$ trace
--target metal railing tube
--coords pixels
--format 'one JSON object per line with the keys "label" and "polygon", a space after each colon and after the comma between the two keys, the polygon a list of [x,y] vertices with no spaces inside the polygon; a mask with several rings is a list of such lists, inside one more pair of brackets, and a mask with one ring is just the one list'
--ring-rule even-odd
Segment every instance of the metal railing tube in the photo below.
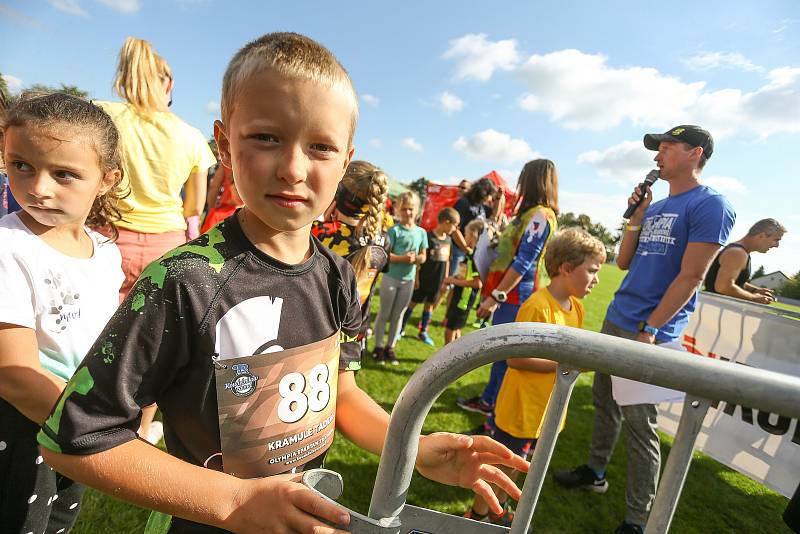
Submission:
{"label": "metal railing tube", "polygon": [[679,424],[663,473],[663,477],[658,487],[654,501],[645,530],[646,534],[656,534],[668,532],[691,462],[696,441],[706,415],[711,405],[711,401],[688,394],[684,402]]}
{"label": "metal railing tube", "polygon": [[581,369],[590,369],[630,379],[680,390],[705,398],[725,401],[800,419],[800,378],[732,364],[610,336],[567,327],[540,323],[512,323],[475,331],[442,348],[419,367],[402,391],[395,404],[371,500],[369,516],[376,519],[397,517],[404,504],[414,467],[419,438],[424,419],[436,398],[457,378],[478,367],[496,361],[516,357],[543,357]]}

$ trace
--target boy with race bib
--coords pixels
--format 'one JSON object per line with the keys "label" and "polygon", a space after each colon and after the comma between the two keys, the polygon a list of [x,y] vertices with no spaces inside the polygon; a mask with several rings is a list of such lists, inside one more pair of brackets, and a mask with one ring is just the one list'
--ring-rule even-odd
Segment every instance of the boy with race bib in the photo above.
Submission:
{"label": "boy with race bib", "polygon": [[[390,417],[356,385],[353,371],[359,367],[359,347],[355,340],[361,321],[356,279],[349,264],[310,236],[311,223],[329,206],[353,154],[352,140],[357,119],[357,99],[348,74],[330,52],[319,44],[298,34],[274,33],[249,43],[233,57],[222,82],[222,121],[214,123],[222,164],[233,170],[244,208],[199,238],[173,250],[147,267],[70,382],[38,437],[46,459],[54,468],[80,481],[121,498],[174,516],[168,532],[344,532],[326,524],[348,525],[348,513],[300,484],[300,471],[320,466],[337,428],[361,448],[380,454]],[[488,463],[526,469],[526,463],[492,440],[442,433],[421,437],[416,465],[422,474],[433,480],[475,489],[500,510],[489,483],[520,495],[509,478]],[[142,408],[157,402],[163,413],[168,454],[135,437]]]}

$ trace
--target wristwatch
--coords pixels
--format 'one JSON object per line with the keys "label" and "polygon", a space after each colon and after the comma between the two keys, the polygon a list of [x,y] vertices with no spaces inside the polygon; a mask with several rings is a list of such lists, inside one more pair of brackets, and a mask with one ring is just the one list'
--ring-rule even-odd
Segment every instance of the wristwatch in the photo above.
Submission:
{"label": "wristwatch", "polygon": [[492,299],[493,297],[495,301],[499,303],[505,303],[507,300],[507,294],[505,291],[501,291],[497,289],[496,289],[491,292]]}
{"label": "wristwatch", "polygon": [[659,333],[659,329],[650,325],[645,321],[643,321],[638,324],[639,332],[644,332],[655,336]]}

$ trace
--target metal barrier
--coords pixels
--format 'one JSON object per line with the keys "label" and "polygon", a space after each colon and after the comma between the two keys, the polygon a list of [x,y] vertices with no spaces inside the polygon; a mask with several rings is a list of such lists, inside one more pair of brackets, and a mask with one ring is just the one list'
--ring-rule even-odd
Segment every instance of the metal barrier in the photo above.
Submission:
{"label": "metal barrier", "polygon": [[[557,438],[559,427],[580,369],[588,369],[687,392],[682,416],[646,528],[646,534],[667,533],[687,474],[696,437],[711,400],[722,400],[792,417],[800,417],[800,378],[731,364],[676,351],[577,329],[547,324],[513,323],[473,332],[442,348],[418,368],[402,391],[394,407],[384,448],[379,465],[368,517],[352,512],[350,531],[357,534],[439,534],[457,532],[461,534],[510,532],[520,534],[528,531]],[[508,529],[405,504],[414,467],[419,437],[425,417],[436,399],[450,384],[471,370],[496,361],[516,357],[541,357],[559,362],[555,385],[512,526]],[[316,470],[308,473],[304,479],[308,486],[334,500],[341,494],[341,478],[335,473]]]}

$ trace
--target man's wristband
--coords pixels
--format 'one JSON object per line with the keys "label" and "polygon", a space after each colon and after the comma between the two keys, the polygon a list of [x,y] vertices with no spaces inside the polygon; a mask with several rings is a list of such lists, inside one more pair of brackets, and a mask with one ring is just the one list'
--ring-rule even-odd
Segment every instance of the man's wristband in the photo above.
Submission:
{"label": "man's wristband", "polygon": [[630,231],[637,232],[640,230],[641,230],[641,225],[633,225],[627,224],[626,227],[626,231]]}
{"label": "man's wristband", "polygon": [[640,332],[647,333],[654,336],[658,335],[659,329],[650,325],[645,321],[641,321],[638,326]]}

